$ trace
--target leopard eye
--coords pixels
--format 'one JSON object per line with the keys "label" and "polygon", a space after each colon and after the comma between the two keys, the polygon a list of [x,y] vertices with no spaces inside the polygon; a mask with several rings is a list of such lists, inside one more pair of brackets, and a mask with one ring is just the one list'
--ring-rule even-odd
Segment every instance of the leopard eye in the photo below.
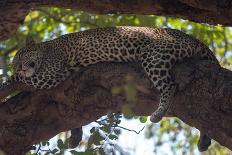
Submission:
{"label": "leopard eye", "polygon": [[21,70],[22,68],[22,64],[21,64],[17,66],[15,66],[16,71],[17,70]]}
{"label": "leopard eye", "polygon": [[29,65],[29,67],[34,68],[35,67],[35,63],[34,62],[30,62]]}

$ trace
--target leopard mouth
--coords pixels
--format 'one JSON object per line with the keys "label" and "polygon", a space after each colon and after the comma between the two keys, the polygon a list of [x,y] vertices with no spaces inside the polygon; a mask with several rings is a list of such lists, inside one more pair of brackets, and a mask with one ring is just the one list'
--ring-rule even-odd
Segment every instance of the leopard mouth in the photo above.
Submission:
{"label": "leopard mouth", "polygon": [[19,71],[20,75],[24,77],[29,77],[33,76],[35,72],[34,68],[30,68],[26,70],[23,70]]}

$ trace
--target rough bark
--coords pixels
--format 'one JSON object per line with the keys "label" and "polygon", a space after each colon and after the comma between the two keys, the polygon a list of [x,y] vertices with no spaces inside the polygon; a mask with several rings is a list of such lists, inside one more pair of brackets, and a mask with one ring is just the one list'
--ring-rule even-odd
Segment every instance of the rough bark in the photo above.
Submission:
{"label": "rough bark", "polygon": [[[104,115],[110,110],[114,112],[119,112],[122,106],[126,104],[127,100],[124,92],[114,95],[111,92],[112,87],[119,87],[125,85],[125,76],[129,74],[132,75],[137,86],[137,100],[133,105],[132,109],[136,115],[149,115],[155,110],[159,102],[159,94],[157,90],[153,88],[151,83],[140,67],[134,63],[127,64],[121,63],[100,63],[95,65],[90,66],[75,74],[55,89],[46,91],[25,92],[13,97],[6,102],[0,105],[0,148],[9,154],[20,154],[33,144],[39,143],[40,141],[49,139],[60,132],[85,125],[95,120]],[[173,69],[173,74],[179,86],[171,107],[168,116],[176,116],[186,123],[199,129],[207,133],[212,138],[228,148],[232,149],[232,80],[232,72],[204,61],[196,61],[190,60],[178,65]]]}
{"label": "rough bark", "polygon": [[220,24],[227,26],[232,26],[232,0],[167,0],[74,0],[56,0],[58,1],[50,0],[0,0],[0,40],[3,40],[15,34],[17,30],[20,23],[23,23],[24,18],[31,10],[35,10],[41,6],[54,7],[69,8],[74,9],[100,14],[116,13],[129,14],[150,14],[157,15],[168,16],[191,20],[195,22],[213,24],[213,25]]}

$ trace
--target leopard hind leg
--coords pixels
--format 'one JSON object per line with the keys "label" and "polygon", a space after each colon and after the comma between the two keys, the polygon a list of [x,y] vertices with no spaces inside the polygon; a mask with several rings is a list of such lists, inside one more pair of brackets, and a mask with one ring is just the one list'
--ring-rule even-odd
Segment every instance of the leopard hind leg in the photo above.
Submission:
{"label": "leopard hind leg", "polygon": [[211,144],[211,139],[208,135],[201,131],[200,134],[200,138],[199,138],[197,146],[198,146],[198,150],[201,152],[208,150],[208,148]]}

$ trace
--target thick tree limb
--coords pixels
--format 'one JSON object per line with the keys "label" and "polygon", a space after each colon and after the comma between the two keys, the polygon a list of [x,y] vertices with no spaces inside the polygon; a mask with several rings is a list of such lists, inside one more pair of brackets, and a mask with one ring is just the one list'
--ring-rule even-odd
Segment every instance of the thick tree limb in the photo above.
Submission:
{"label": "thick tree limb", "polygon": [[[155,110],[159,102],[159,94],[157,90],[153,88],[151,83],[140,67],[136,64],[99,63],[99,64],[87,67],[84,71],[75,74],[69,79],[53,90],[22,93],[9,100],[0,106],[0,148],[9,154],[19,154],[23,152],[30,146],[43,140],[47,140],[60,132],[85,125],[95,120],[104,115],[110,110],[114,112],[120,111],[122,106],[127,102],[124,91],[113,96],[111,92],[112,87],[119,87],[125,85],[125,76],[130,73],[133,77],[138,89],[137,101],[132,108],[136,115],[149,115]],[[189,61],[176,66],[173,72],[174,77],[179,85],[179,89],[173,101],[173,105],[170,110],[169,116],[176,116],[188,124],[206,132],[209,136],[230,149],[232,149],[232,80],[232,72],[204,61]]]}
{"label": "thick tree limb", "polygon": [[170,16],[179,18],[186,19],[196,22],[212,24],[221,24],[227,26],[232,26],[232,1],[230,0],[169,0],[74,0],[76,1],[70,0],[30,0],[0,0],[0,40],[3,40],[15,34],[20,23],[23,23],[24,18],[28,14],[30,10],[35,9],[42,6],[54,7],[69,8],[74,9],[100,14],[116,13],[131,14],[149,14],[166,16]]}

